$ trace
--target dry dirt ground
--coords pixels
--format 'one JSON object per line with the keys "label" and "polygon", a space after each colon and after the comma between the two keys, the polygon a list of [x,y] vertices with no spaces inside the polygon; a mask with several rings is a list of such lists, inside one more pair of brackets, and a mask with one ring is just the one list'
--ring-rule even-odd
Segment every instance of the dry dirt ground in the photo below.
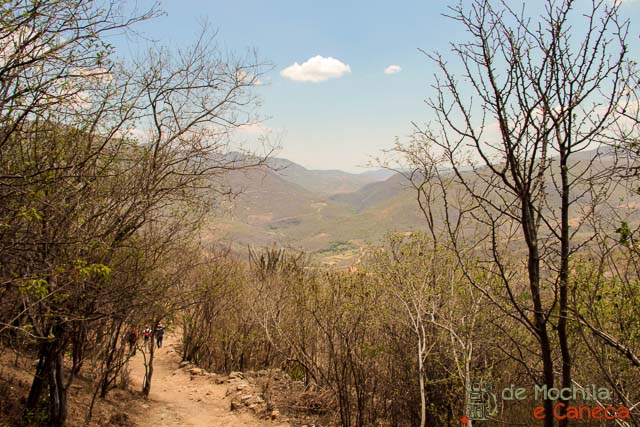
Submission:
{"label": "dry dirt ground", "polygon": [[[148,401],[141,404],[138,410],[131,411],[138,427],[178,426],[187,427],[288,427],[288,424],[275,421],[259,420],[247,413],[230,412],[230,401],[225,397],[227,384],[217,384],[206,376],[192,376],[186,371],[179,368],[180,357],[175,350],[175,337],[165,336],[164,348],[156,349],[151,391]],[[137,389],[141,388],[144,371],[143,355],[139,352],[131,362],[131,375],[132,385]]]}
{"label": "dry dirt ground", "polygon": [[[130,362],[131,369],[129,391],[117,389],[111,391],[105,400],[98,399],[90,427],[159,427],[166,426],[179,427],[291,427],[282,420],[271,421],[258,418],[249,412],[232,412],[230,398],[225,396],[229,385],[225,377],[200,375],[192,376],[188,369],[179,369],[180,357],[174,349],[176,338],[166,335],[165,347],[156,351],[151,392],[148,400],[142,399],[139,394],[144,374],[143,356],[140,350]],[[33,376],[33,360],[26,357],[18,358],[6,348],[0,348],[0,427],[13,427],[26,424],[22,418],[24,404]],[[95,384],[81,375],[74,382],[69,391],[69,415],[67,425],[71,427],[83,427]]]}

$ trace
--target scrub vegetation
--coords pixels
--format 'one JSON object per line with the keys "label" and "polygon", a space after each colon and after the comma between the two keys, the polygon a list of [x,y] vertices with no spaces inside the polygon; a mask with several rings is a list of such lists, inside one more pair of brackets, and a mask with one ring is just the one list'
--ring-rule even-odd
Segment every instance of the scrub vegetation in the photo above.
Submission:
{"label": "scrub vegetation", "polygon": [[[531,17],[502,0],[475,0],[450,9],[450,20],[466,30],[467,39],[446,52],[425,54],[439,68],[427,106],[432,120],[391,150],[396,163],[381,162],[393,175],[378,183],[333,171],[330,180],[339,191],[318,198],[300,186],[290,187],[275,174],[270,149],[242,153],[231,143],[234,130],[257,123],[255,87],[270,67],[253,53],[235,54],[217,48],[216,33],[205,26],[189,47],[153,47],[137,57],[121,60],[108,41],[112,34],[135,31],[136,24],[159,15],[158,5],[128,13],[125,2],[114,0],[0,0],[0,352],[34,362],[18,416],[4,413],[7,425],[69,426],[70,390],[77,383],[90,389],[91,401],[81,408],[85,424],[90,425],[95,404],[129,383],[132,330],[150,324],[150,344],[142,348],[143,372],[139,393],[146,399],[152,391],[155,349],[154,332],[161,322],[176,338],[181,359],[198,368],[239,379],[258,373],[267,416],[304,416],[322,426],[472,426],[481,415],[488,425],[640,425],[640,245],[638,211],[638,130],[640,110],[637,63],[628,55],[628,23],[619,17],[620,1],[545,0],[541,16]],[[228,199],[254,205],[244,219],[272,236],[302,226],[315,254],[274,246],[255,250],[264,242],[247,227],[242,237],[258,244],[241,251],[208,234]],[[279,192],[242,193],[237,183],[264,173]],[[350,252],[348,268],[330,268],[316,257]],[[319,192],[321,175],[295,170],[297,179]],[[274,386],[271,373],[296,385],[290,395]],[[287,195],[305,201],[295,215],[287,214]],[[280,211],[259,212],[261,197],[271,199]],[[473,390],[486,387],[480,407]]]}

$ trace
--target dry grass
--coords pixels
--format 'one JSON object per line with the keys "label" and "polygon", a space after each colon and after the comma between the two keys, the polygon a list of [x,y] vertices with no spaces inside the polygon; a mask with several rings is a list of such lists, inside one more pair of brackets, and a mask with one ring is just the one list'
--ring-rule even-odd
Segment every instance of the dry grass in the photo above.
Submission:
{"label": "dry grass", "polygon": [[329,390],[315,390],[305,387],[304,382],[291,380],[287,375],[282,375],[278,370],[273,377],[261,376],[259,382],[270,405],[281,412],[289,421],[292,426],[313,425],[317,427],[337,426],[335,418],[336,410],[334,400]]}

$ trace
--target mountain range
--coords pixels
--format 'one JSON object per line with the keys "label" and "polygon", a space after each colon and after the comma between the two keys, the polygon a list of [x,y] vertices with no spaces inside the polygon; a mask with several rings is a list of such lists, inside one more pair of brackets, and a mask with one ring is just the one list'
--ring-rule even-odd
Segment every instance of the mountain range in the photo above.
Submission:
{"label": "mountain range", "polygon": [[[378,243],[389,232],[410,232],[426,228],[426,223],[416,200],[417,193],[403,175],[384,169],[372,170],[358,174],[335,170],[310,170],[286,159],[272,157],[264,168],[228,172],[225,183],[240,194],[223,205],[219,215],[211,222],[211,237],[227,242],[233,249],[245,254],[247,246],[264,247],[275,245],[305,251],[326,264],[341,266],[347,265],[360,255],[361,248]],[[581,153],[575,160],[575,167],[588,164],[588,160],[594,153]],[[604,163],[611,162],[611,156],[604,156]]]}

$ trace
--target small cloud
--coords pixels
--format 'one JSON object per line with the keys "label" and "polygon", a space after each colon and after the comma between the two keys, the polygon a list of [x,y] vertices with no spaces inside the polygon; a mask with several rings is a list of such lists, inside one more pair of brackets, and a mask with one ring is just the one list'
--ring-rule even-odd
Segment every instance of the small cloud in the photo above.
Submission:
{"label": "small cloud", "polygon": [[390,65],[384,69],[384,74],[394,74],[399,73],[402,69],[400,66],[396,65]]}
{"label": "small cloud", "polygon": [[341,78],[344,74],[352,72],[350,66],[332,57],[324,57],[317,55],[300,64],[296,62],[280,72],[283,77],[296,81],[311,82],[318,82],[325,81],[331,78]]}

